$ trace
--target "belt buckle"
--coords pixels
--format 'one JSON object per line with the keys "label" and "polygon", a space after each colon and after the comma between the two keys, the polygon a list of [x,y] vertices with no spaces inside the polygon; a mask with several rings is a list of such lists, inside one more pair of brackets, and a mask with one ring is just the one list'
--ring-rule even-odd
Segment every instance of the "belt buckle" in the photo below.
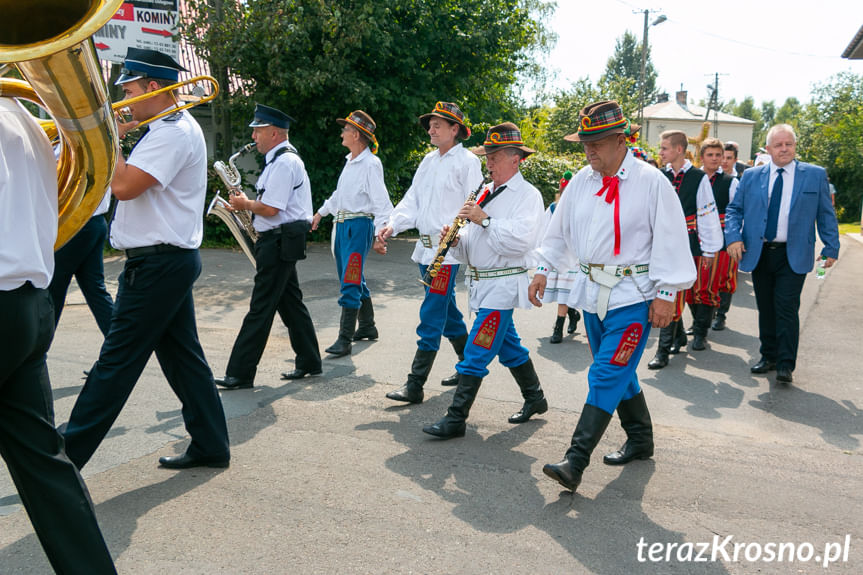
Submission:
{"label": "belt buckle", "polygon": [[621,270],[619,270],[624,277],[629,277],[633,275],[633,271],[631,267],[627,266]]}

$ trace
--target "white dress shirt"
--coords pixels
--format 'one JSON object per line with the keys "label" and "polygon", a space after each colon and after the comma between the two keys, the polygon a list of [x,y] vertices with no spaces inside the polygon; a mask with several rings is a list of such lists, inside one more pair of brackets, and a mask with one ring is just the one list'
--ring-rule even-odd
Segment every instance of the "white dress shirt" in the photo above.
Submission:
{"label": "white dress shirt", "polygon": [[357,213],[368,213],[373,214],[376,233],[387,224],[393,207],[385,184],[382,165],[379,158],[367,148],[356,157],[352,159],[350,154],[346,155],[346,163],[339,177],[337,187],[333,193],[317,211],[321,216],[334,215],[341,211]]}
{"label": "white dress shirt", "polygon": [[[436,148],[424,157],[415,174],[410,187],[390,215],[389,224],[393,229],[393,237],[406,230],[416,228],[421,235],[429,235],[433,247],[426,248],[421,241],[417,240],[411,261],[428,266],[436,255],[440,230],[446,225],[451,224],[471,192],[476,191],[482,182],[481,163],[477,156],[464,148],[460,142],[442,155]],[[448,253],[443,261],[444,265],[457,264],[457,260]]]}
{"label": "white dress shirt", "polygon": [[29,281],[37,288],[46,288],[50,283],[54,269],[54,249],[58,228],[58,190],[57,167],[49,140],[29,112],[15,100],[0,96],[0,291],[12,291]]}
{"label": "white dress shirt", "polygon": [[[794,175],[796,167],[796,159],[783,166],[784,171],[782,175],[783,181],[782,197],[779,209],[777,224],[776,237],[771,241],[778,242],[787,242],[788,232],[788,224],[794,181]],[[778,174],[778,168],[772,161],[769,163],[768,204],[773,192],[773,188]]]}
{"label": "white dress shirt", "polygon": [[[602,187],[602,175],[588,166],[582,168],[571,181],[558,204],[538,251],[545,268],[580,269],[577,262],[623,266],[649,265],[649,273],[626,277],[612,288],[608,306],[609,310],[659,298],[672,302],[677,291],[690,287],[696,279],[696,271],[691,254],[683,209],[674,189],[665,175],[647,163],[638,161],[628,151],[618,171],[621,239],[620,254],[615,257],[614,204],[605,202],[605,197],[595,195]],[[599,285],[583,273],[578,273],[568,301],[568,306],[596,314]]]}
{"label": "white dress shirt", "polygon": [[157,184],[149,188],[135,199],[118,201],[110,233],[111,245],[117,249],[128,249],[163,244],[168,244],[187,249],[199,248],[203,234],[203,214],[207,180],[207,164],[205,140],[199,124],[186,110],[152,122],[149,131],[138,142],[127,161],[128,165],[137,167],[157,180]]}
{"label": "white dress shirt", "polygon": [[[259,200],[264,204],[279,210],[275,216],[255,215],[253,223],[255,230],[262,232],[270,230],[287,223],[303,220],[312,222],[312,200],[310,182],[302,160],[296,153],[290,151],[281,153],[280,157],[274,158],[278,150],[290,147],[287,140],[270,149],[265,156],[266,164],[256,183]],[[263,197],[260,190],[264,190]]]}
{"label": "white dress shirt", "polygon": [[[696,223],[699,242],[702,254],[707,257],[712,257],[715,252],[720,250],[724,244],[724,239],[716,204],[709,178],[705,174],[699,184],[696,196]],[[687,158],[680,171],[684,173],[694,166]],[[666,168],[673,176],[680,172],[675,172],[669,163]]]}
{"label": "white dress shirt", "polygon": [[[487,228],[469,222],[460,233],[458,244],[449,251],[457,260],[481,270],[518,267],[531,268],[535,265],[535,251],[542,233],[544,221],[544,207],[541,193],[518,172],[508,181],[502,184],[507,188],[482,208],[491,219]],[[475,280],[467,272],[466,281],[469,287],[469,307],[474,312],[481,308],[500,310],[533,307],[528,299],[527,288],[530,280],[527,273],[496,278]]]}

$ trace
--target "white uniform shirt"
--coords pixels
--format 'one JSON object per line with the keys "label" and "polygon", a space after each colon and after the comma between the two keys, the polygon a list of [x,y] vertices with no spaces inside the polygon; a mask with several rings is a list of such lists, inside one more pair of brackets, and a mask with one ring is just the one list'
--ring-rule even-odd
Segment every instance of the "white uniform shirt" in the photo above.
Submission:
{"label": "white uniform shirt", "polygon": [[[403,198],[390,214],[389,223],[395,236],[408,229],[416,228],[420,234],[431,236],[432,247],[426,248],[421,241],[417,241],[411,261],[428,266],[436,255],[440,231],[444,226],[452,223],[470,193],[477,190],[483,180],[479,158],[459,143],[442,155],[436,149],[428,153],[421,162],[409,188]],[[457,260],[448,253],[444,260],[444,265],[457,264]]]}
{"label": "white uniform shirt", "polygon": [[259,200],[264,204],[280,210],[274,217],[255,215],[253,225],[257,231],[262,232],[278,227],[286,223],[303,220],[312,222],[312,200],[310,182],[302,160],[296,153],[290,151],[281,153],[279,157],[273,160],[278,150],[290,147],[286,140],[268,151],[265,157],[266,165],[258,179],[256,185]]}
{"label": "white uniform shirt", "polygon": [[159,182],[132,200],[118,201],[110,234],[111,245],[118,250],[164,244],[190,249],[199,248],[203,234],[203,214],[207,180],[207,161],[205,140],[199,124],[186,110],[153,122],[148,133],[143,136],[130,154],[126,164],[140,168]]}
{"label": "white uniform shirt", "polygon": [[[609,310],[659,298],[672,302],[677,291],[690,287],[696,279],[696,269],[690,252],[685,220],[680,202],[674,189],[664,174],[647,163],[637,160],[628,151],[619,170],[619,201],[621,237],[619,255],[614,256],[614,204],[605,202],[605,196],[595,195],[602,187],[602,175],[588,166],[582,168],[571,181],[558,204],[537,253],[546,268],[567,269],[580,269],[577,262],[623,266],[649,264],[649,273],[626,277],[612,289],[608,306]],[[581,272],[576,274],[567,305],[596,314],[599,285],[591,280],[588,275]]]}
{"label": "white uniform shirt", "polygon": [[333,193],[324,203],[318,211],[321,216],[334,215],[341,211],[359,213],[369,213],[374,215],[374,223],[375,231],[379,230],[387,223],[393,208],[389,195],[385,185],[382,165],[379,158],[367,148],[352,160],[350,154],[346,155],[346,163],[339,177],[337,187]]}
{"label": "white uniform shirt", "polygon": [[[788,232],[788,222],[794,182],[794,175],[796,167],[796,159],[783,166],[783,187],[777,223],[776,237],[771,241],[778,242],[787,242]],[[773,188],[778,174],[778,168],[771,160],[769,164],[768,201],[768,205],[773,192]]]}
{"label": "white uniform shirt", "polygon": [[27,110],[12,98],[0,97],[0,291],[12,291],[29,281],[37,288],[46,288],[50,283],[54,269],[54,249],[58,228],[58,191],[57,168],[49,140]]}
{"label": "white uniform shirt", "polygon": [[[461,230],[458,244],[449,251],[457,260],[481,270],[517,267],[532,268],[535,264],[535,250],[541,237],[544,223],[544,208],[541,193],[518,172],[509,181],[502,183],[507,188],[481,209],[492,219],[487,229],[477,224],[469,223]],[[527,289],[530,280],[527,273],[496,278],[473,280],[468,272],[465,279],[469,287],[469,306],[474,312],[482,308],[500,310],[532,307],[528,299]]]}
{"label": "white uniform shirt", "polygon": [[[724,238],[712,189],[709,179],[705,173],[699,184],[696,196],[696,217],[698,238],[703,256],[711,257],[713,253],[720,250],[724,244]],[[687,158],[680,171],[684,173],[694,166]],[[666,168],[673,176],[677,175],[669,163]]]}

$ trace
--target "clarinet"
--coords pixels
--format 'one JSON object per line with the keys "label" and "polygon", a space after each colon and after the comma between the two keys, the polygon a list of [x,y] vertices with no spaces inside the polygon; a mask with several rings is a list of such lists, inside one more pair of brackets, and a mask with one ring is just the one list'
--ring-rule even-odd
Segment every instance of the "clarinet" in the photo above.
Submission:
{"label": "clarinet", "polygon": [[[431,283],[438,274],[450,247],[457,237],[462,227],[466,225],[469,220],[456,216],[449,230],[445,236],[441,238],[436,255],[427,268],[422,278],[417,281],[431,288]],[[479,193],[488,183],[483,182],[480,186],[467,197],[465,203],[475,201]]]}

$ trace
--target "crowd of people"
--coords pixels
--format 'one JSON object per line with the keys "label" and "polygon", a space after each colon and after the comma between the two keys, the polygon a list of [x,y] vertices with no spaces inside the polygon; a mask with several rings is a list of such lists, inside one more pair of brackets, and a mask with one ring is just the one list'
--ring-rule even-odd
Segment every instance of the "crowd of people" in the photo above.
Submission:
{"label": "crowd of people", "polygon": [[[577,130],[565,139],[583,144],[588,164],[561,181],[559,198],[546,210],[539,190],[520,173],[521,162],[535,151],[524,144],[519,127],[509,121],[490,127],[481,146],[468,151],[461,143],[470,136],[467,119],[456,103],[440,102],[418,119],[434,148],[423,158],[403,199],[394,208],[384,181],[374,119],[361,109],[336,120],[347,155],[334,192],[315,212],[304,162],[288,138],[293,118],[273,107],[258,104],[250,126],[256,147],[266,160],[253,200],[240,192],[229,198],[232,209],[250,214],[257,237],[254,247],[256,269],[251,299],[223,377],[215,379],[198,338],[192,289],[199,274],[207,164],[203,132],[188,111],[173,112],[149,124],[127,158],[120,157],[109,189],[116,202],[109,234],[111,245],[127,256],[114,301],[105,291],[99,254],[106,235],[103,216],[95,215],[68,247],[55,254],[57,181],[51,147],[45,135],[18,102],[0,97],[1,183],[0,203],[26,233],[0,229],[0,312],[4,323],[0,382],[0,449],[50,561],[58,573],[113,573],[114,569],[79,472],[110,430],[153,352],[179,401],[191,441],[185,454],[159,458],[162,468],[229,467],[229,436],[218,389],[251,389],[277,311],[287,329],[297,361],[284,380],[322,376],[323,364],[312,317],[305,305],[295,264],[306,257],[306,236],[328,216],[334,216],[333,250],[340,289],[338,338],[325,352],[334,358],[350,354],[354,340],[378,338],[371,295],[363,272],[370,249],[385,255],[389,239],[414,228],[420,233],[412,257],[427,285],[418,312],[416,349],[403,386],[385,395],[391,401],[422,404],[424,387],[444,336],[458,355],[454,374],[441,382],[456,388],[446,414],[421,430],[442,440],[463,436],[471,407],[495,357],[510,370],[525,402],[507,421],[517,425],[550,409],[529,349],[522,344],[512,316],[514,309],[557,304],[551,343],[560,343],[566,318],[572,334],[581,320],[594,358],[587,375],[588,395],[562,460],[542,467],[548,477],[574,492],[615,412],[627,437],[620,449],[603,457],[604,464],[619,465],[654,455],[651,415],[636,373],[652,327],[661,330],[650,370],[667,367],[670,355],[706,350],[708,330],[723,330],[739,270],[752,273],[759,314],[760,359],[750,370],[758,375],[776,369],[776,381],[790,385],[798,348],[800,290],[813,264],[816,223],[828,268],[838,257],[838,231],[824,169],[795,160],[796,137],[790,125],[775,125],[767,135],[768,163],[744,170],[737,160],[737,145],[707,138],[699,147],[700,169],[684,156],[689,142],[682,131],[662,133],[658,168],[632,143],[638,131],[614,101],[595,102],[581,109]],[[67,422],[55,430],[46,356],[72,274],[78,276],[105,340]],[[130,48],[119,84],[129,98],[175,84],[182,67],[165,53]],[[175,104],[168,92],[131,105],[132,121],[117,123],[120,137]],[[466,274],[470,323],[456,304],[455,280],[461,267]],[[683,323],[687,303],[692,317],[690,344]],[[481,157],[491,181],[483,182]]]}

